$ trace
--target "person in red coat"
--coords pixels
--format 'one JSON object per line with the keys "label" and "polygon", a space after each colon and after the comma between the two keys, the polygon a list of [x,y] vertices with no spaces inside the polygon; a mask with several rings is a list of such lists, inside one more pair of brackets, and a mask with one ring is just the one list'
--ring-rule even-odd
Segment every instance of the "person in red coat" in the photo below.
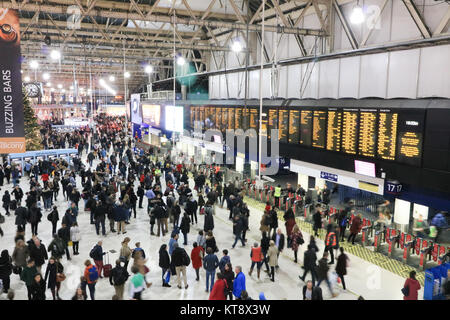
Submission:
{"label": "person in red coat", "polygon": [[350,229],[350,234],[347,240],[347,242],[350,242],[350,239],[352,239],[352,245],[354,245],[354,242],[357,234],[361,231],[362,227],[362,216],[363,215],[359,214],[353,219]]}
{"label": "person in red coat", "polygon": [[405,281],[404,288],[409,287],[409,291],[408,295],[404,296],[404,300],[418,300],[418,292],[421,288],[420,284],[417,279],[416,281],[415,275],[416,277],[416,273],[415,271],[411,271],[410,273],[410,277]]}
{"label": "person in red coat", "polygon": [[196,281],[199,281],[199,269],[201,268],[205,250],[202,246],[198,246],[197,242],[193,242],[193,248],[191,252],[191,257],[192,265],[195,270],[196,274]]}
{"label": "person in red coat", "polygon": [[216,274],[217,278],[217,280],[214,284],[213,288],[210,293],[209,300],[226,300],[225,291],[225,290],[228,286],[226,281],[221,273],[220,272]]}

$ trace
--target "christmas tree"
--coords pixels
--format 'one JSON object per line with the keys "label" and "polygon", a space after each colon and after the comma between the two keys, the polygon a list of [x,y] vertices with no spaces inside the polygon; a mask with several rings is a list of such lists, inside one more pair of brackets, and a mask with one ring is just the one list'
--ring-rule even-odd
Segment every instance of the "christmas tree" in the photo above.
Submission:
{"label": "christmas tree", "polygon": [[43,148],[41,143],[42,139],[40,133],[40,126],[38,123],[36,115],[33,109],[32,109],[30,100],[24,89],[23,92],[23,101],[24,121],[25,129],[26,147],[26,151],[31,151],[42,150]]}

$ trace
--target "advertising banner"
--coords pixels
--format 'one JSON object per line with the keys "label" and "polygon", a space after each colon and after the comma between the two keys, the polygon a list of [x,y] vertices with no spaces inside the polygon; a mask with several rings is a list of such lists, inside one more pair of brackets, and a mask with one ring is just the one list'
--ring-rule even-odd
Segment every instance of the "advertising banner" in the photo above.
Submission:
{"label": "advertising banner", "polygon": [[141,125],[142,123],[142,114],[140,104],[140,94],[132,94],[131,97],[131,107],[130,105],[131,111],[131,122],[135,124]]}
{"label": "advertising banner", "polygon": [[26,151],[23,108],[21,71],[20,36],[18,12],[14,10],[0,8],[0,154],[15,153],[21,153]]}

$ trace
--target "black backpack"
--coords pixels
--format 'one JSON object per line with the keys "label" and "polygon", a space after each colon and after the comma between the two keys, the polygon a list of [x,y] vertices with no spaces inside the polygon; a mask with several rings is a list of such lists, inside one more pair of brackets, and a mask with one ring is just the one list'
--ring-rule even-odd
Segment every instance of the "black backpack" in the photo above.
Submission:
{"label": "black backpack", "polygon": [[123,285],[127,280],[129,276],[128,272],[123,268],[119,268],[121,269],[117,269],[116,272],[114,279],[115,286],[116,285]]}
{"label": "black backpack", "polygon": [[183,251],[183,265],[185,266],[189,266],[191,261],[189,256],[188,255],[184,249]]}

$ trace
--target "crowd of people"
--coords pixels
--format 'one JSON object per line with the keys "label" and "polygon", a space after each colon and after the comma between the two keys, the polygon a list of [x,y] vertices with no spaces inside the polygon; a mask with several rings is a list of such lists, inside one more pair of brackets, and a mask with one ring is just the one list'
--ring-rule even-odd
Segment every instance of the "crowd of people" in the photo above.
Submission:
{"label": "crowd of people", "polygon": [[[299,247],[305,242],[291,207],[284,214],[285,234],[280,226],[276,208],[267,203],[260,224],[261,240],[250,245],[246,236],[249,226],[250,211],[244,200],[245,191],[239,180],[225,182],[221,171],[214,167],[194,165],[193,161],[181,162],[167,155],[161,159],[156,158],[154,149],[144,150],[135,148],[134,140],[126,136],[124,118],[98,116],[94,130],[86,128],[67,133],[54,132],[48,123],[41,131],[44,148],[76,148],[80,154],[69,163],[61,159],[41,160],[34,164],[26,162],[23,172],[16,166],[5,165],[0,170],[0,186],[6,181],[7,189],[12,182],[11,194],[6,190],[2,200],[7,220],[15,218],[17,229],[13,250],[8,250],[12,244],[1,243],[0,280],[2,291],[14,297],[10,287],[10,279],[13,273],[25,283],[29,300],[45,300],[48,288],[54,300],[59,299],[61,284],[66,278],[63,261],[80,254],[86,257],[83,274],[72,299],[79,300],[95,299],[95,285],[105,277],[114,289],[113,299],[124,299],[126,287],[130,299],[140,300],[144,291],[152,286],[145,276],[149,273],[146,254],[138,241],[130,248],[132,234],[127,234],[127,227],[139,212],[146,211],[150,222],[148,238],[170,235],[170,241],[154,251],[159,253],[158,265],[161,269],[161,286],[168,288],[174,285],[180,289],[189,287],[186,275],[187,268],[194,268],[196,275],[196,281],[200,281],[200,270],[205,269],[205,289],[211,300],[251,299],[248,294],[244,266],[232,264],[232,253],[238,243],[249,252],[249,267],[247,275],[251,276],[256,266],[257,279],[261,279],[261,270],[264,265],[269,280],[275,283],[280,253],[287,249],[293,250],[296,265]],[[320,258],[316,238],[322,225],[323,209],[317,204],[313,218],[315,235],[310,237],[303,259],[303,275],[298,277],[304,282],[303,300],[323,300],[320,284],[325,281],[333,297],[337,296],[330,278],[330,265],[335,263],[334,253],[339,251],[334,272],[345,290],[348,258],[339,242],[347,215],[340,216],[326,227],[325,249]],[[87,211],[94,231],[100,238],[111,234],[123,234],[124,238],[114,267],[104,261],[111,251],[103,250],[103,241],[92,244],[90,252],[80,252],[81,231],[79,225],[82,210]],[[234,243],[218,243],[214,235],[216,206],[226,206],[233,227]],[[47,247],[39,236],[40,225],[45,216],[51,225],[53,238]],[[353,223],[348,240],[354,241],[361,225]],[[192,236],[191,227],[198,224],[202,216],[204,225],[198,233]],[[58,213],[57,201],[68,201],[67,210]],[[26,179],[29,190],[22,190],[19,179]],[[0,215],[0,224],[6,220]],[[303,194],[300,186],[296,192]],[[266,299],[262,292],[259,299]],[[231,248],[219,250],[219,246]],[[309,273],[312,279],[305,281]],[[26,233],[28,223],[31,231]]]}

